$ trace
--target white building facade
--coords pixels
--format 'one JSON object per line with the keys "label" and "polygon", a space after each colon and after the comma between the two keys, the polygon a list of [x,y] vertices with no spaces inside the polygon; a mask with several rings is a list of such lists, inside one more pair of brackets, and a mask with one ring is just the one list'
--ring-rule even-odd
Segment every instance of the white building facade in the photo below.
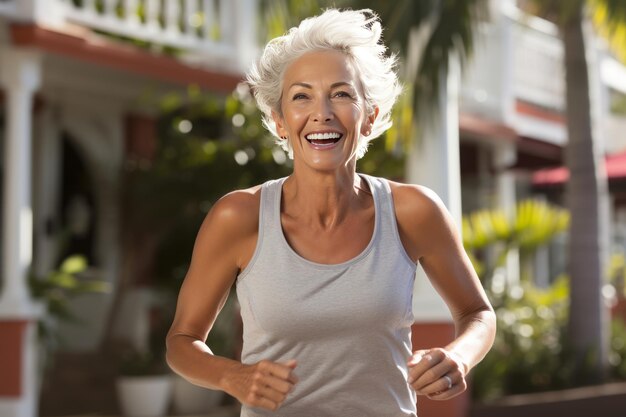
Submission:
{"label": "white building facade", "polygon": [[[256,0],[163,2],[156,0],[138,1],[0,0],[0,113],[2,152],[2,290],[0,297],[0,415],[8,417],[33,417],[37,415],[39,376],[37,357],[36,323],[45,309],[31,299],[27,281],[29,270],[42,275],[55,267],[64,249],[59,245],[61,229],[72,228],[99,274],[115,290],[123,255],[119,250],[121,173],[126,151],[144,138],[133,136],[157,111],[156,104],[140,100],[148,93],[158,96],[170,91],[184,91],[190,83],[210,91],[227,94],[233,90],[256,52]],[[112,297],[87,298],[76,300],[73,309],[89,325],[80,327],[79,335],[68,333],[73,349],[88,350],[98,345]],[[138,39],[158,46],[174,48],[183,52],[176,58],[119,42],[95,31]]]}

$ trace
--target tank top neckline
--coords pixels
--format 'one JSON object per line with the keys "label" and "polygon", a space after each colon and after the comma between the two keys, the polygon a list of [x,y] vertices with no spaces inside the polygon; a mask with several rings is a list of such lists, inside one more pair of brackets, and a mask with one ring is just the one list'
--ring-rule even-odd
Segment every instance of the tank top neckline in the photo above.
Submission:
{"label": "tank top neckline", "polygon": [[373,183],[372,178],[365,174],[356,173],[367,182],[371,192],[374,203],[374,229],[371,237],[366,247],[358,254],[352,258],[340,263],[326,264],[313,261],[306,258],[296,252],[288,242],[285,236],[281,220],[281,205],[283,184],[288,177],[284,177],[278,180],[276,186],[274,210],[273,219],[277,227],[278,234],[281,242],[287,249],[290,254],[296,259],[302,263],[316,268],[323,269],[344,268],[358,262],[367,256],[373,247],[379,233],[381,209],[379,203],[378,191]]}

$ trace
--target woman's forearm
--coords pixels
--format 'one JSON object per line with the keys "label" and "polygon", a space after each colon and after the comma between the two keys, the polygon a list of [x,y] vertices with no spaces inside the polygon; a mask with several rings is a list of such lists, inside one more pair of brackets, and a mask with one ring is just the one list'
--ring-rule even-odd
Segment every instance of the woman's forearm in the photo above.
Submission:
{"label": "woman's forearm", "polygon": [[240,362],[223,357],[214,355],[206,344],[200,340],[191,336],[183,334],[177,334],[167,338],[167,350],[166,359],[168,364],[172,370],[194,384],[211,389],[227,391],[227,382],[229,373],[236,367],[241,365]]}
{"label": "woman's forearm", "polygon": [[447,345],[446,349],[464,364],[466,373],[481,361],[491,348],[495,337],[496,327],[496,316],[492,309],[486,309],[470,314],[456,321],[455,322],[457,335],[454,341]]}

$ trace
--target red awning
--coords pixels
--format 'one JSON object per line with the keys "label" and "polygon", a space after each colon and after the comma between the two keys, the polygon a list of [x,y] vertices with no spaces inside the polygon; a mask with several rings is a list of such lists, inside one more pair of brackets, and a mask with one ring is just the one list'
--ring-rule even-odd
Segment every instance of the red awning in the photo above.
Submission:
{"label": "red awning", "polygon": [[[533,185],[540,186],[560,185],[566,182],[569,178],[569,170],[565,167],[559,167],[557,168],[545,169],[537,171],[533,175]],[[626,179],[626,151],[616,154],[605,156],[605,164],[608,180]]]}

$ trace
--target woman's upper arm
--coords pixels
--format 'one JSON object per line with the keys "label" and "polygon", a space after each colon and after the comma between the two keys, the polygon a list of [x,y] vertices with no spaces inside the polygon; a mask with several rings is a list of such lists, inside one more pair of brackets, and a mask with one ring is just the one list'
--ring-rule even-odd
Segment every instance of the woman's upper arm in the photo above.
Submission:
{"label": "woman's upper arm", "polygon": [[397,212],[400,232],[405,247],[414,260],[418,260],[434,287],[444,299],[455,319],[483,310],[492,309],[468,256],[463,247],[461,236],[451,216],[437,195],[425,187],[407,185],[398,187],[393,198],[399,201]]}
{"label": "woman's upper arm", "polygon": [[225,301],[245,258],[245,248],[256,236],[258,228],[258,195],[245,191],[238,191],[226,195],[215,204],[207,215],[201,226],[196,239],[189,269],[182,284],[178,298],[175,317],[167,338],[175,335],[184,334],[204,341]]}

